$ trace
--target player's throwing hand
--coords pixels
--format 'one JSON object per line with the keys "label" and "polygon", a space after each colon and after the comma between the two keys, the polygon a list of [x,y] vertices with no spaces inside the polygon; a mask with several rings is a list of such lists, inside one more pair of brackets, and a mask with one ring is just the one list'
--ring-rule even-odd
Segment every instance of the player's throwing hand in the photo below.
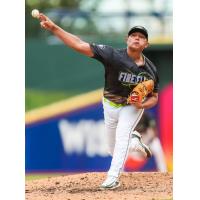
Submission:
{"label": "player's throwing hand", "polygon": [[46,16],[42,13],[40,13],[39,16],[40,24],[42,28],[46,29],[51,31],[55,26],[54,22],[52,21]]}

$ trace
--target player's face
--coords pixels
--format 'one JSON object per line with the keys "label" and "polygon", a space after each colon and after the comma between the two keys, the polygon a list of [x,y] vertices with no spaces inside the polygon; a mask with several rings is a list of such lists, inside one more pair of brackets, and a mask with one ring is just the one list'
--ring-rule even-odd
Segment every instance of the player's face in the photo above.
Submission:
{"label": "player's face", "polygon": [[141,33],[139,32],[135,32],[133,33],[129,36],[127,40],[127,44],[128,48],[129,48],[133,50],[143,51],[144,48],[148,47],[148,42],[147,38]]}

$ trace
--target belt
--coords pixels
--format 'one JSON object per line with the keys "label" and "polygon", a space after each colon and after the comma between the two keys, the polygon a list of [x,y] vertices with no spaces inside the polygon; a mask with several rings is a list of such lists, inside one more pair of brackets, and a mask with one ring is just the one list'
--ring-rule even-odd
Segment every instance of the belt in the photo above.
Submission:
{"label": "belt", "polygon": [[105,100],[103,101],[107,103],[111,106],[117,108],[125,106],[127,104],[118,104],[113,102],[109,100],[104,97],[103,99]]}

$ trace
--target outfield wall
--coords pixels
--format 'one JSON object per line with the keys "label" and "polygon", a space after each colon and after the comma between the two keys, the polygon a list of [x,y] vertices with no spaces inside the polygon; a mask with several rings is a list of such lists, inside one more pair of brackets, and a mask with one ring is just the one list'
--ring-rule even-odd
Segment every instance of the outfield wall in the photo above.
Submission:
{"label": "outfield wall", "polygon": [[[68,91],[74,93],[81,93],[91,91],[103,87],[104,83],[104,69],[101,63],[93,59],[87,57],[70,49],[64,45],[60,43],[52,45],[48,44],[44,38],[44,40],[32,39],[26,39],[26,47],[25,64],[26,68],[25,73],[26,88],[38,89],[43,90],[51,90]],[[172,44],[164,45],[150,45],[150,47],[145,50],[144,54],[149,58],[157,65],[160,81],[160,87],[161,89],[167,85],[168,83],[172,81],[173,73],[173,48]],[[116,48],[125,48],[126,46],[125,42],[113,43],[103,42],[106,44],[112,46]],[[97,43],[101,43],[103,41],[94,41]]]}

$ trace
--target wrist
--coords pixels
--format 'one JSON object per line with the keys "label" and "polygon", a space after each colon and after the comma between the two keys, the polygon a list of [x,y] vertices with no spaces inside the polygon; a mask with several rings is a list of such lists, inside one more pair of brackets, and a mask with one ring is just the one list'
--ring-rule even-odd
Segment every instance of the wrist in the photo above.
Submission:
{"label": "wrist", "polygon": [[141,103],[141,109],[144,109],[144,105],[145,104]]}
{"label": "wrist", "polygon": [[55,24],[53,23],[51,28],[50,31],[54,33],[55,32],[60,28]]}

